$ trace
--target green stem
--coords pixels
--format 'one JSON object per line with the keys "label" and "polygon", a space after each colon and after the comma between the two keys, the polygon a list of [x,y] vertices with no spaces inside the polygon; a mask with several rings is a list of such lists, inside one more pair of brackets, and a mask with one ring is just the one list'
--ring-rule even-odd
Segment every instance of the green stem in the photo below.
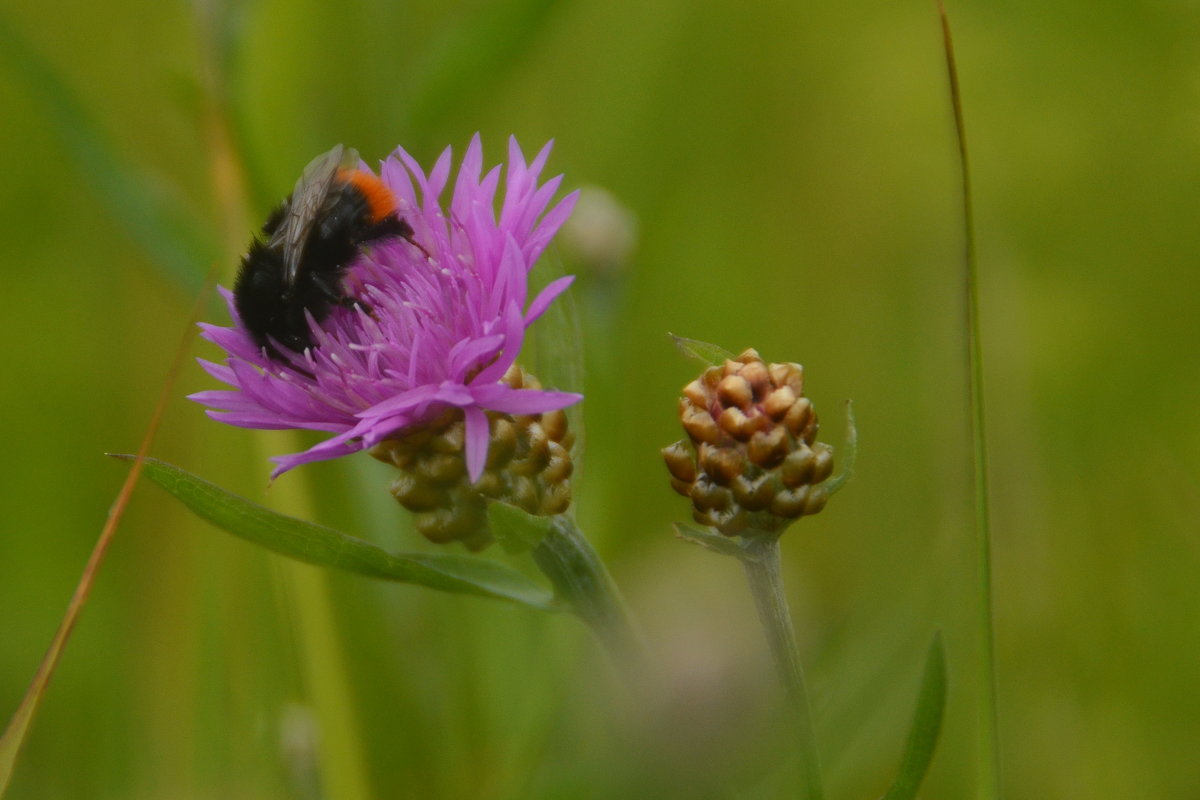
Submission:
{"label": "green stem", "polygon": [[609,652],[617,665],[636,673],[636,664],[642,659],[642,643],[629,618],[620,595],[605,566],[586,538],[570,519],[561,516],[556,518],[550,531],[531,552],[539,568],[551,581],[559,598],[589,627]]}
{"label": "green stem", "polygon": [[779,537],[764,535],[747,539],[740,556],[773,657],[788,698],[800,759],[802,790],[799,796],[805,800],[821,800],[823,793],[818,756],[807,688],[791,617],[783,587],[780,564]]}
{"label": "green stem", "polygon": [[995,656],[987,445],[985,424],[978,268],[976,254],[970,173],[960,88],[948,18],[940,0],[939,5],[960,165],[965,240],[964,255],[964,301],[967,336],[968,388],[972,433],[975,524],[977,535],[979,673],[980,689],[980,737],[979,797],[983,800],[998,800],[1003,796],[1000,764]]}
{"label": "green stem", "polygon": [[[344,648],[336,621],[326,570],[286,559],[279,565],[288,599],[288,608],[294,616],[306,698],[311,704],[322,735],[318,749],[321,785],[324,796],[348,800],[366,800],[371,797],[371,785],[364,757],[365,752],[355,706],[352,675],[347,667]],[[299,475],[291,480],[273,484],[272,501],[300,518],[313,518],[311,487]],[[260,435],[256,438],[260,460],[265,460],[266,439]]]}

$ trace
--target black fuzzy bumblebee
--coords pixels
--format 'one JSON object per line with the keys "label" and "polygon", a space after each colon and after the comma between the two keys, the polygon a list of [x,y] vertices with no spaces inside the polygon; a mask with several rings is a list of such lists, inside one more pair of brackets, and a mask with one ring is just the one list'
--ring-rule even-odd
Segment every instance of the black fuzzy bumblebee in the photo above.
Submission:
{"label": "black fuzzy bumblebee", "polygon": [[242,322],[254,341],[275,359],[286,360],[275,345],[299,352],[314,345],[305,311],[320,323],[335,306],[365,305],[345,293],[341,284],[346,270],[364,245],[389,237],[402,237],[412,242],[413,229],[397,215],[396,199],[378,177],[358,168],[358,154],[339,145],[310,162],[292,192],[270,216],[262,229],[262,238],[254,238],[244,258],[234,286],[235,305]]}

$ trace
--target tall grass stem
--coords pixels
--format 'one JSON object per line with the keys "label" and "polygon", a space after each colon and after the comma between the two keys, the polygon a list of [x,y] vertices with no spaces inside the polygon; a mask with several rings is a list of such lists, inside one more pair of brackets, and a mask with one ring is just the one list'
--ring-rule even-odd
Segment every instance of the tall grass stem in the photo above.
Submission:
{"label": "tall grass stem", "polygon": [[1002,796],[999,746],[994,630],[987,446],[983,385],[983,359],[979,305],[979,288],[970,173],[960,88],[949,21],[943,4],[938,0],[960,165],[964,232],[964,269],[963,274],[968,386],[973,453],[974,514],[977,539],[977,599],[978,676],[980,691],[978,796],[983,800],[999,800]]}
{"label": "tall grass stem", "polygon": [[59,626],[25,694],[0,738],[0,798],[5,795],[19,756],[48,686],[92,589],[99,571],[141,475],[145,459],[155,438],[174,390],[176,381],[197,329],[196,324],[214,286],[211,274],[196,300],[180,343],[175,352],[141,444],[128,474],[110,510]]}

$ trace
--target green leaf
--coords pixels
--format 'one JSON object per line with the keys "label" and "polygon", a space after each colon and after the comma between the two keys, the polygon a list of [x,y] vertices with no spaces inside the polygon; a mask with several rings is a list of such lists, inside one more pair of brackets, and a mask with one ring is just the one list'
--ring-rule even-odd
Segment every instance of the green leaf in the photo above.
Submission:
{"label": "green leaf", "polygon": [[677,349],[686,356],[699,361],[709,366],[720,366],[727,360],[731,360],[735,358],[734,354],[717,345],[669,333]]}
{"label": "green leaf", "polygon": [[882,800],[913,800],[932,760],[937,743],[943,718],[946,692],[946,668],[944,648],[940,631],[935,634],[929,648],[917,704],[897,779]]}
{"label": "green leaf", "polygon": [[674,526],[677,538],[723,555],[742,557],[742,549],[734,540],[717,533],[685,523],[676,522]]}
{"label": "green leaf", "polygon": [[204,275],[219,251],[211,234],[196,222],[202,215],[184,207],[181,197],[135,163],[121,157],[98,123],[56,70],[0,14],[0,60],[6,60],[38,101],[80,176],[88,183],[103,207],[110,209],[114,218],[146,253],[150,262],[191,296],[201,288]]}
{"label": "green leaf", "polygon": [[285,556],[319,566],[332,567],[375,578],[420,585],[444,591],[503,599],[541,610],[558,610],[549,591],[535,584],[516,571],[482,558],[452,554],[414,554],[390,553],[375,545],[329,528],[277,513],[218,487],[168,463],[153,459],[145,459],[144,474],[175,496],[199,516],[228,532]]}
{"label": "green leaf", "polygon": [[845,485],[854,476],[857,456],[858,436],[852,400],[846,400],[846,429],[841,458],[842,464],[839,474],[831,478],[825,485],[830,498]]}
{"label": "green leaf", "polygon": [[520,554],[532,550],[550,533],[555,524],[553,517],[539,516],[532,515],[517,507],[503,502],[496,501],[488,503],[487,512],[489,529],[506,551],[511,554]]}

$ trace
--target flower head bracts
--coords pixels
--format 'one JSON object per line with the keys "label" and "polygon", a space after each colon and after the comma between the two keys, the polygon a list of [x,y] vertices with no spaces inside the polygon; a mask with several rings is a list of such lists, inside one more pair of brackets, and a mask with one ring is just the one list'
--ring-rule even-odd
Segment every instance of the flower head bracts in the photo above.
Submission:
{"label": "flower head bracts", "polygon": [[380,176],[397,201],[397,214],[414,229],[413,243],[401,238],[386,239],[367,249],[352,265],[343,280],[345,291],[362,305],[335,308],[319,326],[309,317],[314,347],[299,353],[280,348],[284,359],[274,358],[254,343],[238,319],[231,293],[222,289],[235,326],[202,325],[204,336],[229,354],[224,365],[200,360],[209,373],[232,388],[192,394],[214,419],[246,428],[320,430],[335,435],[303,452],[274,458],[276,476],[299,465],[360,451],[457,408],[465,414],[467,467],[473,481],[482,473],[488,452],[488,410],[512,414],[534,414],[562,408],[582,399],[579,394],[512,387],[500,380],[517,358],[527,329],[570,284],[572,277],[558,278],[527,303],[527,274],[572,209],[578,193],[572,193],[546,212],[562,176],[537,185],[551,145],[547,144],[528,165],[515,139],[511,139],[500,215],[494,211],[501,167],[482,173],[482,147],[477,135],[469,145],[455,181],[448,216],[439,200],[451,176],[451,151],[446,149],[428,174],[401,148],[383,163]]}

